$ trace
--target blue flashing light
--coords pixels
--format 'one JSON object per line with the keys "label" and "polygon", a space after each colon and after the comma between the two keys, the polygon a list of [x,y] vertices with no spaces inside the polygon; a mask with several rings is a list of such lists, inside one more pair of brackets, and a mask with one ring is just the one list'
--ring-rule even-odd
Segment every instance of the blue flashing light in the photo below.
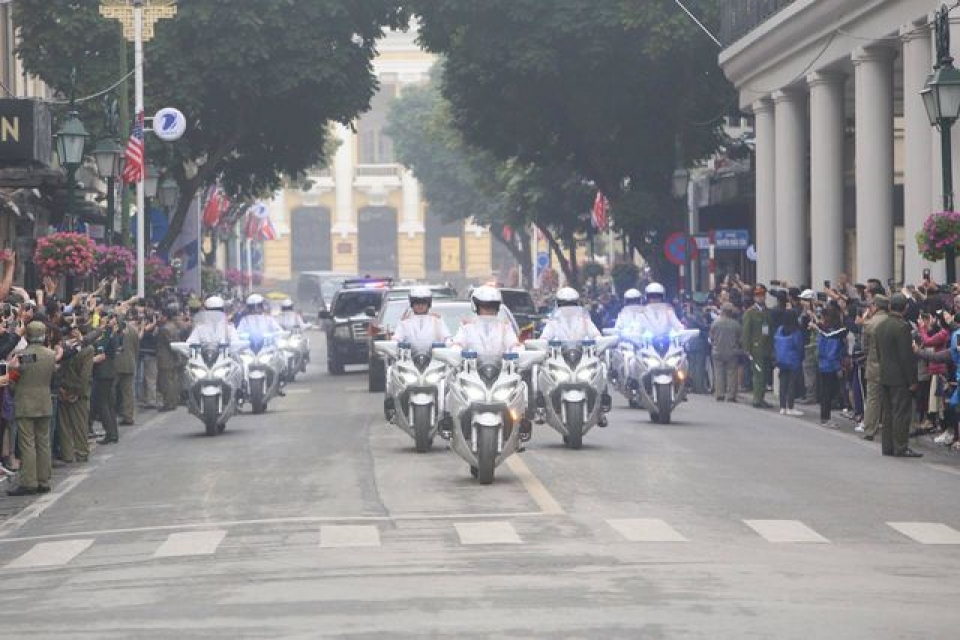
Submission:
{"label": "blue flashing light", "polygon": [[462,358],[467,359],[475,359],[478,357],[478,353],[476,351],[464,350],[461,353]]}
{"label": "blue flashing light", "polygon": [[519,358],[519,354],[515,352],[508,352],[503,355],[503,360],[510,361],[518,360]]}

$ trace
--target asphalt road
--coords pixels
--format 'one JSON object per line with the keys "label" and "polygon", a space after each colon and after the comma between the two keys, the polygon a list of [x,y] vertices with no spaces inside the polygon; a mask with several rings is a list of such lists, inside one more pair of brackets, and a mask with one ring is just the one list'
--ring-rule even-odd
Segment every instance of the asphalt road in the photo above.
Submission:
{"label": "asphalt road", "polygon": [[139,426],[123,428],[120,445],[99,449],[86,467],[56,477],[53,493],[36,499],[0,497],[0,513],[13,514],[0,525],[0,621],[4,637],[143,638],[405,637],[742,638],[957,638],[960,631],[960,466],[956,457],[929,455],[921,460],[881,458],[878,445],[795,418],[697,397],[679,408],[671,425],[656,425],[617,399],[609,428],[588,433],[581,451],[568,451],[549,427],[538,427],[526,451],[498,470],[494,486],[478,486],[463,463],[439,441],[433,452],[418,456],[407,436],[382,421],[380,395],[366,392],[366,372],[329,377],[319,348],[307,373],[263,417],[237,416],[221,437],[205,438],[200,422],[184,413],[142,415]]}

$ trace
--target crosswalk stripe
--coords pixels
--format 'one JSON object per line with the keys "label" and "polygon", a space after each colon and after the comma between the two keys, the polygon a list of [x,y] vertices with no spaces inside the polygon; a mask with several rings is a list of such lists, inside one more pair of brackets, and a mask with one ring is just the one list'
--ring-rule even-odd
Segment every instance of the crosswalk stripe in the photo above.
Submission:
{"label": "crosswalk stripe", "polygon": [[818,533],[797,520],[743,520],[744,523],[769,542],[780,543],[825,543],[830,542]]}
{"label": "crosswalk stripe", "polygon": [[91,539],[77,539],[62,541],[38,543],[27,552],[9,563],[6,568],[11,569],[44,567],[65,565],[89,547],[95,541]]}
{"label": "crosswalk stripe", "polygon": [[608,519],[607,523],[628,541],[635,542],[684,542],[688,540],[663,520],[657,519],[643,518],[641,519]]}
{"label": "crosswalk stripe", "polygon": [[341,525],[337,526],[321,526],[320,531],[320,548],[365,547],[378,547],[381,543],[378,527],[371,525]]}
{"label": "crosswalk stripe", "polygon": [[209,555],[215,553],[227,532],[223,530],[208,530],[206,531],[199,531],[175,533],[170,534],[161,546],[154,552],[153,557],[157,558],[166,557],[175,557],[201,555]]}
{"label": "crosswalk stripe", "polygon": [[508,522],[471,522],[469,523],[455,523],[455,527],[459,536],[461,544],[468,545],[497,544],[521,544],[522,541],[514,527]]}
{"label": "crosswalk stripe", "polygon": [[909,522],[888,522],[887,525],[904,535],[920,543],[930,545],[949,545],[960,544],[960,531],[941,523]]}

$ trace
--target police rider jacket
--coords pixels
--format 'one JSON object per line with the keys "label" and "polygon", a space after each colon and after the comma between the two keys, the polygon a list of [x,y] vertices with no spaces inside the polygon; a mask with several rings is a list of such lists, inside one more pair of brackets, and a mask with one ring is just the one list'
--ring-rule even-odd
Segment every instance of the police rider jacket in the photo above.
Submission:
{"label": "police rider jacket", "polygon": [[451,343],[463,350],[475,351],[481,357],[501,357],[504,353],[521,350],[520,340],[507,319],[494,316],[478,316],[463,321]]}
{"label": "police rider jacket", "polygon": [[285,330],[301,329],[305,327],[305,324],[300,313],[290,310],[281,311],[277,319],[280,326]]}
{"label": "police rider jacket", "polygon": [[588,312],[580,306],[559,307],[555,314],[547,321],[546,325],[541,333],[540,338],[548,341],[557,340],[564,342],[572,342],[596,338],[602,335],[592,321]]}
{"label": "police rider jacket", "polygon": [[278,338],[283,329],[273,317],[260,313],[255,313],[246,316],[241,320],[237,328],[237,332],[257,339]]}
{"label": "police rider jacket", "polygon": [[670,304],[663,302],[655,302],[647,305],[643,310],[641,321],[642,325],[644,331],[648,331],[655,336],[670,334],[673,331],[680,331],[684,329],[683,325],[677,317],[673,308]]}
{"label": "police rider jacket", "polygon": [[434,343],[446,343],[451,336],[446,324],[439,315],[433,313],[415,314],[408,310],[404,315],[394,331],[393,340],[409,343],[414,352],[429,350]]}
{"label": "police rider jacket", "polygon": [[206,310],[198,315],[193,329],[186,342],[193,344],[197,343],[204,344],[214,343],[219,344],[232,344],[238,341],[237,329],[228,321],[224,312],[216,310]]}
{"label": "police rider jacket", "polygon": [[619,333],[632,336],[638,336],[642,334],[645,324],[643,320],[644,309],[641,305],[632,304],[623,307],[618,315],[615,325],[615,328]]}

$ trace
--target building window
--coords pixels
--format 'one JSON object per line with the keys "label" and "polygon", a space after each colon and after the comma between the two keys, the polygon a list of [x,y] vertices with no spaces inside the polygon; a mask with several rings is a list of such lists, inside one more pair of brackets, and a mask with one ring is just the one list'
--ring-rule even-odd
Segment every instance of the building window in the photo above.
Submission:
{"label": "building window", "polygon": [[392,140],[384,131],[390,107],[397,94],[398,85],[394,83],[383,83],[371,101],[371,109],[362,115],[357,123],[357,127],[359,142],[359,154],[358,163],[362,165],[377,164],[392,164],[396,162]]}

